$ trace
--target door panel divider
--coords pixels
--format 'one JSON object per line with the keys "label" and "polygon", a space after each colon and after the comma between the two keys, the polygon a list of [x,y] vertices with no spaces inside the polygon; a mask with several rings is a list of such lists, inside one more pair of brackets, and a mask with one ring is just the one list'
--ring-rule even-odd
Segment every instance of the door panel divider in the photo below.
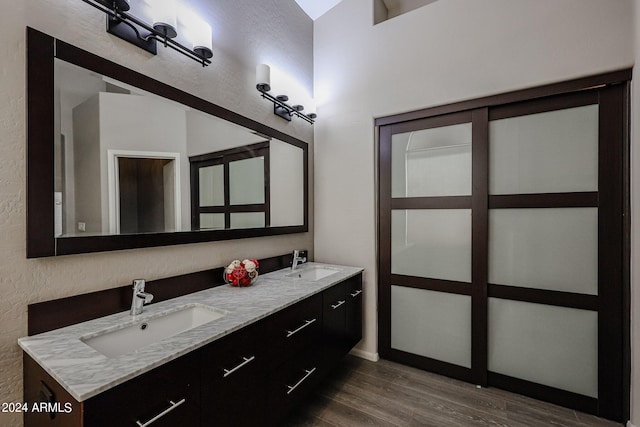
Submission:
{"label": "door panel divider", "polygon": [[528,288],[493,284],[488,284],[488,296],[496,298],[526,302],[564,307],[595,311],[599,310],[598,295],[592,295],[552,290]]}
{"label": "door panel divider", "polygon": [[473,111],[472,116],[472,246],[472,347],[472,377],[475,384],[483,386],[487,386],[488,342],[488,312],[487,291],[488,269],[488,203],[489,131],[488,122],[489,112],[487,107]]}
{"label": "door panel divider", "polygon": [[555,193],[522,194],[514,195],[489,195],[489,209],[514,208],[552,208],[575,207],[598,207],[598,191],[591,192]]}
{"label": "door panel divider", "polygon": [[460,282],[441,279],[425,278],[421,277],[392,274],[390,278],[390,284],[395,285],[412,288],[450,293],[471,296],[472,294],[472,287],[471,283]]}

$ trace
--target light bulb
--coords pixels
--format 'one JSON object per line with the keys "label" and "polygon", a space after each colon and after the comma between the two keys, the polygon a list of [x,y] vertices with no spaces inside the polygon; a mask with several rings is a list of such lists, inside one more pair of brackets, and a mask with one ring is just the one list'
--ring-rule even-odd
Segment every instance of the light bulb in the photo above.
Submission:
{"label": "light bulb", "polygon": [[168,38],[175,38],[177,35],[177,16],[176,11],[177,9],[175,0],[154,0],[153,2],[149,2],[153,21],[153,28]]}
{"label": "light bulb", "polygon": [[256,69],[256,85],[257,89],[263,92],[268,92],[271,90],[270,71],[270,67],[266,64],[259,64]]}

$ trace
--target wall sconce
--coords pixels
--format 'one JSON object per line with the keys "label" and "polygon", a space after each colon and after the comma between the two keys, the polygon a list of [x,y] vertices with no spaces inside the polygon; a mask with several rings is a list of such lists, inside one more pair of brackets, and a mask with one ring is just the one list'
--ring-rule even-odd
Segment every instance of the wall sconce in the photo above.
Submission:
{"label": "wall sconce", "polygon": [[256,89],[260,92],[262,97],[274,103],[274,113],[288,121],[290,121],[295,116],[301,118],[311,124],[313,124],[318,115],[314,111],[307,114],[303,113],[304,109],[304,106],[300,104],[288,105],[289,97],[285,94],[280,94],[275,96],[270,93],[271,89],[270,67],[265,64],[259,64],[256,69]]}
{"label": "wall sconce", "polygon": [[211,63],[210,59],[213,55],[212,51],[211,30],[210,26],[203,22],[196,23],[198,29],[189,31],[193,44],[192,49],[174,40],[177,36],[177,12],[175,0],[153,0],[153,7],[151,13],[153,21],[151,25],[132,15],[129,11],[131,9],[130,0],[82,0],[86,3],[107,14],[107,32],[125,40],[153,54],[157,54],[157,42],[161,42],[166,47],[173,49],[205,66]]}

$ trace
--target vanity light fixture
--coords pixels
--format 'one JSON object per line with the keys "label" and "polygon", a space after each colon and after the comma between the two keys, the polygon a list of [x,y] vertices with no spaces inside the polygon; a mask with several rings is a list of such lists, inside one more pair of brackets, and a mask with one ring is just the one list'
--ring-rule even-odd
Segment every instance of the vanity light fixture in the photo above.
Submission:
{"label": "vanity light fixture", "polygon": [[149,24],[133,15],[130,11],[131,7],[130,0],[82,0],[86,3],[101,11],[107,15],[107,32],[125,40],[153,54],[157,54],[157,42],[161,43],[166,47],[173,49],[198,62],[204,67],[211,63],[210,59],[213,55],[212,51],[211,30],[210,26],[203,22],[196,23],[197,30],[187,31],[193,34],[193,46],[190,48],[175,40],[178,34],[177,25],[176,5],[175,0],[154,0],[151,12],[154,24]]}
{"label": "vanity light fixture", "polygon": [[312,112],[307,114],[303,113],[304,109],[303,105],[298,104],[290,105],[286,103],[290,99],[286,94],[273,95],[269,93],[271,90],[270,67],[266,64],[259,64],[256,69],[256,89],[260,92],[262,97],[274,103],[274,113],[288,121],[291,121],[292,117],[296,116],[306,121],[312,125],[317,117],[317,114]]}

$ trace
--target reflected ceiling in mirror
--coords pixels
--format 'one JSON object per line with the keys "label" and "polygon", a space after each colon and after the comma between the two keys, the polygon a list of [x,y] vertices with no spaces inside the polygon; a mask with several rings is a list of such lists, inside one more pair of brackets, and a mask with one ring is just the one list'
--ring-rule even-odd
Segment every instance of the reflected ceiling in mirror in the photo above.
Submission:
{"label": "reflected ceiling in mirror", "polygon": [[32,29],[28,28],[27,63],[28,98],[27,183],[27,257],[37,257],[296,233],[308,231],[308,145],[304,142],[233,112]]}

